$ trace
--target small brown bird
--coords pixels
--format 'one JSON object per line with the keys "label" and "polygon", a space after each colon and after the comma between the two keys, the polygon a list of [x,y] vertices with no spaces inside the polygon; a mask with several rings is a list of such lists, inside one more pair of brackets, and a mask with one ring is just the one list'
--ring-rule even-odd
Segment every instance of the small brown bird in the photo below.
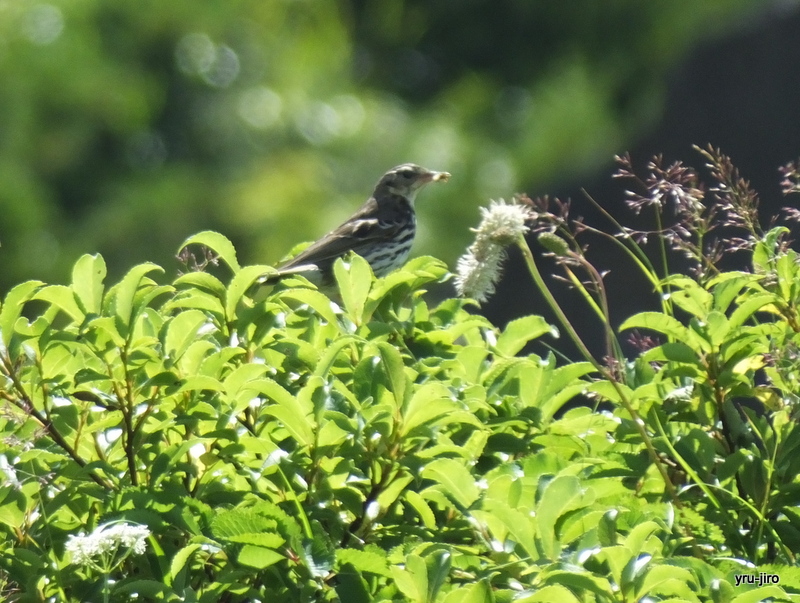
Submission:
{"label": "small brown bird", "polygon": [[265,278],[263,283],[273,283],[288,275],[301,275],[318,285],[325,286],[333,283],[332,267],[335,260],[350,251],[354,251],[368,261],[376,276],[384,276],[404,264],[408,256],[416,231],[414,200],[420,189],[429,182],[449,180],[450,173],[432,171],[414,164],[403,164],[388,171],[378,182],[372,195],[358,211],[337,228],[312,244],[292,259],[277,268],[278,272]]}

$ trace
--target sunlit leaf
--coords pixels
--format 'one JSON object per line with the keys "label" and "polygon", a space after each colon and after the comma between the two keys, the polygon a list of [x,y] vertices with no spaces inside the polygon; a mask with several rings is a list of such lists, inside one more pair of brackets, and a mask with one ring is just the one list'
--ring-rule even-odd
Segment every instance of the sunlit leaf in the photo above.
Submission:
{"label": "sunlit leaf", "polygon": [[12,288],[5,297],[0,308],[0,332],[4,346],[8,347],[13,335],[13,327],[22,312],[25,302],[32,298],[33,294],[44,284],[40,281],[27,281]]}
{"label": "sunlit leaf", "polygon": [[97,254],[93,255],[85,254],[75,263],[72,273],[72,289],[84,313],[99,314],[101,310],[104,287],[104,280],[107,274],[105,261],[101,255]]}
{"label": "sunlit leaf", "polygon": [[341,258],[334,263],[334,273],[340,294],[346,310],[356,324],[360,324],[363,317],[364,307],[371,287],[373,276],[372,270],[368,262],[360,256],[353,255],[345,261]]}
{"label": "sunlit leaf", "polygon": [[433,480],[442,487],[442,491],[457,504],[463,508],[468,508],[477,500],[479,493],[474,479],[464,465],[452,459],[442,458],[433,461],[426,466],[423,471],[423,477]]}
{"label": "sunlit leaf", "polygon": [[212,231],[204,231],[189,237],[183,242],[178,250],[179,253],[186,247],[192,244],[204,245],[210,249],[231,268],[234,273],[239,272],[240,268],[236,255],[235,249],[232,243],[222,234]]}
{"label": "sunlit leaf", "polygon": [[135,310],[135,301],[142,280],[146,274],[155,271],[164,272],[161,267],[151,263],[145,263],[134,267],[127,274],[115,289],[114,302],[114,312],[115,312],[117,328],[120,333],[127,335],[136,317]]}
{"label": "sunlit leaf", "polygon": [[527,316],[510,321],[503,330],[497,340],[495,347],[502,354],[509,356],[514,356],[530,341],[538,338],[545,334],[549,333],[553,334],[553,328],[540,316]]}

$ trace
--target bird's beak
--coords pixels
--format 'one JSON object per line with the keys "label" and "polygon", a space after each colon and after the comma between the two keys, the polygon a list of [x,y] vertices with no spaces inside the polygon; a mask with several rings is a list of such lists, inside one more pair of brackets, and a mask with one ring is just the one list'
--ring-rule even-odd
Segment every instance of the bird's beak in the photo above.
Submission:
{"label": "bird's beak", "polygon": [[425,181],[428,182],[435,182],[439,181],[446,182],[450,177],[450,173],[446,172],[438,172],[432,171],[426,176]]}

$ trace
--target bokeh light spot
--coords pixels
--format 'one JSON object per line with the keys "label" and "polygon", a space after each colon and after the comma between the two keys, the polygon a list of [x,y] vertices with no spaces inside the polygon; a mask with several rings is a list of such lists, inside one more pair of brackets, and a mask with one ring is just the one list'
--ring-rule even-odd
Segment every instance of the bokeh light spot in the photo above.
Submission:
{"label": "bokeh light spot", "polygon": [[261,130],[266,130],[278,123],[281,117],[283,103],[279,94],[265,86],[259,86],[244,91],[239,98],[237,109],[240,117],[251,127]]}
{"label": "bokeh light spot", "polygon": [[340,118],[340,127],[339,136],[344,137],[355,135],[360,130],[363,125],[366,115],[364,107],[360,100],[356,97],[351,95],[339,95],[331,100],[330,104],[336,112]]}
{"label": "bokeh light spot", "polygon": [[477,184],[481,195],[487,197],[508,196],[509,192],[514,192],[517,185],[517,180],[516,171],[511,161],[505,158],[496,158],[485,162],[480,167],[477,174]]}
{"label": "bokeh light spot", "polygon": [[342,120],[337,111],[328,103],[318,101],[309,104],[305,109],[299,112],[296,121],[297,131],[311,143],[317,146],[324,145],[330,142],[341,133]]}
{"label": "bokeh light spot", "polygon": [[187,75],[200,76],[206,84],[220,88],[228,87],[239,75],[240,63],[237,53],[231,48],[225,45],[216,45],[209,36],[203,33],[192,33],[183,37],[177,45],[175,58],[179,69]]}
{"label": "bokeh light spot", "polygon": [[61,10],[57,7],[50,4],[38,4],[29,8],[24,14],[22,24],[22,33],[31,42],[38,45],[47,45],[55,41],[62,34],[64,27],[64,19]]}
{"label": "bokeh light spot", "polygon": [[221,88],[227,88],[238,76],[240,69],[240,64],[238,56],[234,50],[227,46],[223,45],[216,48],[214,59],[208,69],[202,74],[205,82],[214,87]]}
{"label": "bokeh light spot", "polygon": [[208,72],[216,57],[216,51],[214,43],[206,34],[200,33],[192,33],[185,36],[179,41],[176,51],[176,61],[178,66],[181,71],[189,75],[200,75]]}

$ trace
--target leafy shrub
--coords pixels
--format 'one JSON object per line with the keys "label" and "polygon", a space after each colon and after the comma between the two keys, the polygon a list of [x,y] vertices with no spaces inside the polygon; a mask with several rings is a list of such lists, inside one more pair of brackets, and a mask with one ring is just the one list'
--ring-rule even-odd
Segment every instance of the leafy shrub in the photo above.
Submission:
{"label": "leafy shrub", "polygon": [[[448,299],[430,308],[421,289],[448,276],[446,268],[434,258],[417,258],[384,279],[376,279],[358,255],[336,262],[337,303],[298,276],[268,290],[255,285],[268,266],[239,266],[233,246],[220,234],[204,232],[187,240],[215,251],[197,267],[222,260],[229,277],[198,269],[159,285],[156,264],[136,265],[119,283],[106,288],[104,259],[86,255],[76,262],[70,286],[25,282],[8,292],[0,309],[0,469],[0,579],[6,600],[299,601],[528,602],[541,601],[722,601],[795,600],[800,583],[793,567],[800,534],[796,450],[798,265],[781,228],[751,234],[753,272],[714,273],[703,243],[679,236],[677,243],[698,253],[695,277],[658,277],[630,231],[620,242],[663,294],[662,311],[637,314],[621,325],[662,335],[639,336],[642,352],[628,361],[608,320],[600,272],[589,268],[563,211],[550,212],[543,200],[522,200],[504,214],[523,215],[572,276],[585,267],[590,280],[572,279],[581,295],[604,321],[609,357],[558,365],[554,356],[518,355],[530,341],[556,332],[538,316],[522,317],[500,331],[468,310],[469,300]],[[662,200],[691,199],[682,221],[707,211],[692,171],[661,171],[654,163],[652,190],[669,190]],[[535,281],[547,292],[522,232],[507,229],[471,248],[473,268],[491,251],[498,269],[504,244],[519,243]],[[606,402],[608,410],[563,407],[578,394]],[[741,585],[741,576],[757,572],[777,575],[781,584]],[[755,411],[738,403],[746,399],[763,403]],[[561,331],[577,338],[565,320]]]}

